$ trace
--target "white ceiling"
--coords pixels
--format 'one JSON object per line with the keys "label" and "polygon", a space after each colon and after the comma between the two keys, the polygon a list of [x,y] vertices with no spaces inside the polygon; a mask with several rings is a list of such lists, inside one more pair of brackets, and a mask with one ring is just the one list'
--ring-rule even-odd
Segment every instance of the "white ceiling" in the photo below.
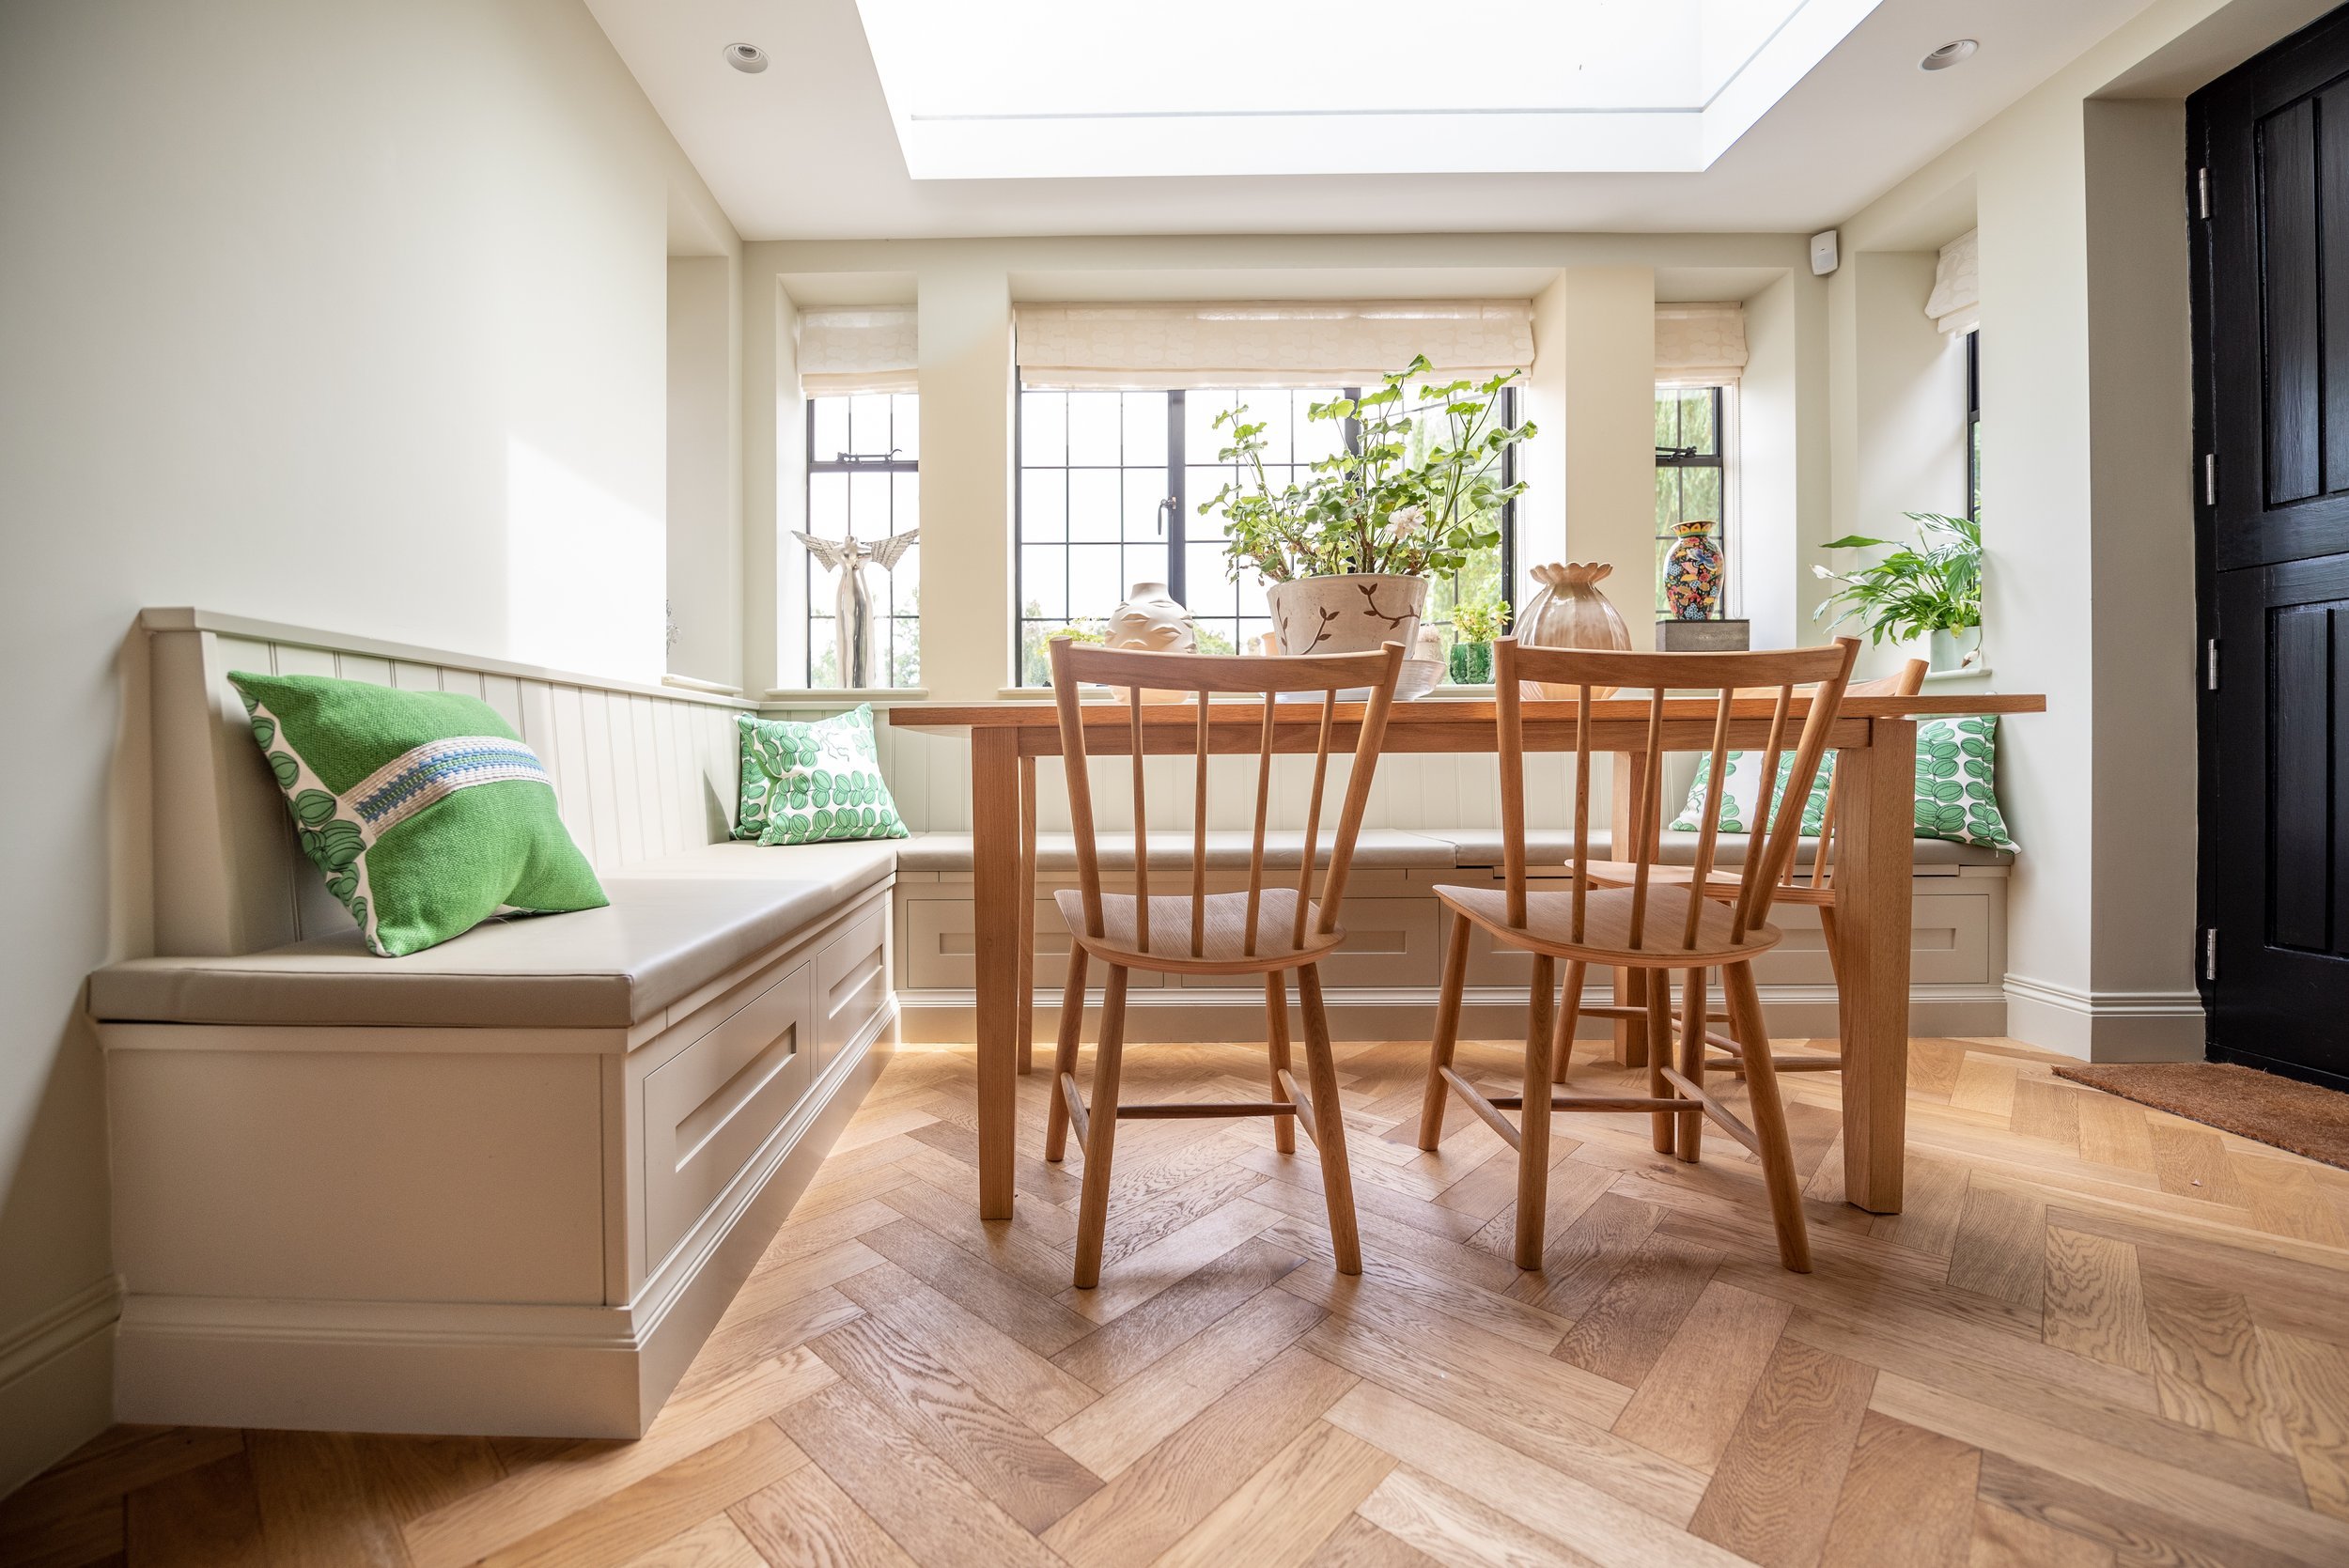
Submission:
{"label": "white ceiling", "polygon": [[[987,179],[911,178],[854,0],[586,0],[744,239],[870,239],[1076,234],[1567,231],[1810,231],[1840,221],[2027,91],[2145,6],[2150,0],[1885,0],[1702,172],[1371,174]],[[1092,0],[1099,78],[1146,80],[1161,61],[1153,35],[1185,14],[1178,7]],[[1956,69],[1926,74],[1916,68],[1926,51],[1961,35],[1981,39],[1981,53]],[[773,63],[759,75],[733,70],[721,52],[736,40],[759,44]],[[1450,26],[1469,9],[1428,1],[1426,14]],[[1305,0],[1256,0],[1262,9]]]}

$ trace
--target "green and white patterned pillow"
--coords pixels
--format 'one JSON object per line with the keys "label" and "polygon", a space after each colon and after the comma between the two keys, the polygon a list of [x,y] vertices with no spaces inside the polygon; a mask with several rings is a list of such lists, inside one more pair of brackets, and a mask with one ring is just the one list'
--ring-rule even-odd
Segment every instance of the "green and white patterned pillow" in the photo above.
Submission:
{"label": "green and white patterned pillow", "polygon": [[369,950],[395,957],[429,948],[498,915],[552,913],[604,907],[609,902],[594,872],[563,826],[550,777],[540,760],[485,702],[460,693],[406,691],[330,677],[231,673],[257,741],[288,802],[302,848],[357,923]]}
{"label": "green and white patterned pillow", "polygon": [[[1761,790],[1762,753],[1725,753],[1725,779],[1720,810],[1719,831],[1745,834],[1768,824],[1768,815],[1757,817],[1755,807]],[[1674,831],[1700,831],[1710,778],[1710,754],[1702,758],[1688,799],[1679,815],[1668,825]],[[1829,766],[1822,766],[1815,778],[1802,815],[1802,833],[1815,836],[1823,823],[1828,787]],[[1791,780],[1795,758],[1790,751],[1781,755],[1778,776],[1769,795],[1772,811]]]}
{"label": "green and white patterned pillow", "polygon": [[848,712],[816,722],[767,721],[740,714],[740,801],[735,836],[767,845],[909,837],[877,762],[871,705],[864,704]]}
{"label": "green and white patterned pillow", "polygon": [[[1996,716],[1921,719],[1918,732],[1914,815],[1916,837],[1943,839],[2012,852],[2019,848],[2009,834],[1995,792]],[[1719,831],[1749,832],[1759,786],[1760,754],[1729,753]],[[1669,828],[1678,831],[1699,831],[1710,769],[1710,756],[1701,760],[1688,800]],[[1802,832],[1814,837],[1821,828],[1835,756],[1828,753],[1803,812]],[[1791,772],[1793,758],[1782,756],[1774,802]]]}

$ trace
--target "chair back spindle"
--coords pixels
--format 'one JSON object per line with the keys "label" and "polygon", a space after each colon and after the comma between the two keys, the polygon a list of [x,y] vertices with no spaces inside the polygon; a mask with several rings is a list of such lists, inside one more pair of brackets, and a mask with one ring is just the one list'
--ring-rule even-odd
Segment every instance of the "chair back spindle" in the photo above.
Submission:
{"label": "chair back spindle", "polygon": [[[1145,769],[1149,751],[1176,752],[1186,738],[1194,756],[1193,827],[1186,934],[1176,946],[1191,959],[1207,957],[1216,907],[1207,890],[1210,758],[1220,731],[1236,739],[1241,732],[1218,717],[1255,722],[1257,764],[1254,815],[1240,941],[1241,954],[1252,958],[1268,946],[1304,947],[1309,935],[1333,934],[1403,657],[1395,644],[1373,654],[1255,658],[1143,653],[1082,646],[1058,639],[1050,649],[1087,936],[1104,936],[1104,900],[1089,784],[1087,736],[1080,688],[1088,682],[1126,688],[1125,743],[1130,758],[1133,805],[1134,935],[1137,951],[1152,953],[1148,813]],[[1279,935],[1262,930],[1272,768],[1285,715],[1302,706],[1281,701],[1291,692],[1319,696],[1312,784],[1292,918]],[[1312,894],[1341,691],[1367,688],[1346,791],[1318,901]],[[1190,691],[1196,700],[1189,733],[1146,721],[1140,693],[1146,689]],[[1254,698],[1254,713],[1246,702],[1216,702],[1216,696]],[[1170,899],[1159,914],[1186,907]]]}

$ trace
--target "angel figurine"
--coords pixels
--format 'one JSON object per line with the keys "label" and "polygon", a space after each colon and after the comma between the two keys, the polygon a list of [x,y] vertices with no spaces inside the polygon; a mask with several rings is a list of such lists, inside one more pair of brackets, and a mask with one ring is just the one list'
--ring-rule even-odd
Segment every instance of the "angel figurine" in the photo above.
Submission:
{"label": "angel figurine", "polygon": [[888,684],[880,657],[876,592],[864,568],[875,565],[885,574],[918,539],[919,528],[877,540],[826,539],[794,530],[793,536],[821,566],[839,574],[836,603],[839,673],[844,689],[865,689]]}

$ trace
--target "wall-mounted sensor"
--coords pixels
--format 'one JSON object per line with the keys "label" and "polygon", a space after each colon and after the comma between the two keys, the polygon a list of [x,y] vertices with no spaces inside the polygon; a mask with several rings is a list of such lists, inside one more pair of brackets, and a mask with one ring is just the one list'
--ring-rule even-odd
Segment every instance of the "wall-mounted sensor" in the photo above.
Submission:
{"label": "wall-mounted sensor", "polygon": [[737,70],[746,73],[756,73],[764,71],[768,68],[769,58],[765,52],[757,46],[747,42],[738,42],[727,45],[723,53],[727,63]]}
{"label": "wall-mounted sensor", "polygon": [[1972,39],[1960,39],[1941,45],[1923,56],[1919,63],[1921,70],[1931,71],[1946,70],[1967,59],[1978,52],[1979,42]]}
{"label": "wall-mounted sensor", "polygon": [[1812,236],[1810,241],[1810,258],[1812,270],[1815,275],[1823,276],[1833,272],[1839,267],[1839,231],[1830,229]]}

